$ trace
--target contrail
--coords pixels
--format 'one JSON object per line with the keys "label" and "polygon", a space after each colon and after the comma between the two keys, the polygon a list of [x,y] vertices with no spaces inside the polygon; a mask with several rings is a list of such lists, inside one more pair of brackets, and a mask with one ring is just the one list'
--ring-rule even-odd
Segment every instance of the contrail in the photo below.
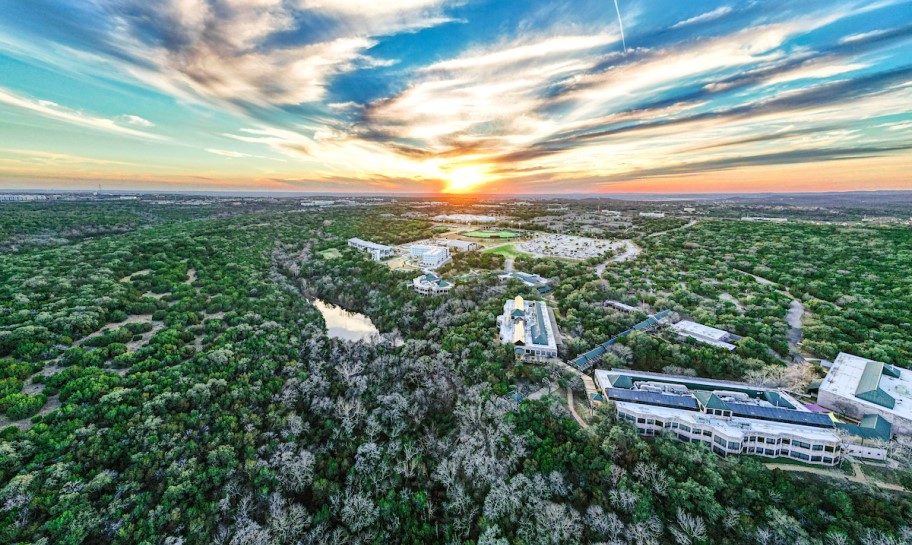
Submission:
{"label": "contrail", "polygon": [[623,24],[622,21],[620,11],[619,12],[618,0],[614,0],[614,4],[616,9],[618,21],[622,38],[622,42],[625,54],[627,53],[626,40],[625,40]]}

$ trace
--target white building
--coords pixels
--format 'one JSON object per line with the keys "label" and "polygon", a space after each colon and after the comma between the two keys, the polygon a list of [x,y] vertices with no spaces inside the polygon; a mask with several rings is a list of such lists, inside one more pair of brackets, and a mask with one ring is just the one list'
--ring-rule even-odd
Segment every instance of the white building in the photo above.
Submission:
{"label": "white building", "polygon": [[813,412],[783,391],[752,386],[744,383],[614,369],[610,371],[595,370],[595,381],[606,399],[614,402],[619,417],[631,421],[642,435],[670,434],[685,442],[700,442],[723,456],[745,454],[769,457],[786,457],[813,464],[834,466],[840,463],[843,452],[843,441],[836,432],[836,425],[828,415]]}
{"label": "white building", "polygon": [[437,240],[438,245],[447,247],[450,250],[456,252],[467,252],[480,249],[481,245],[475,242],[473,242],[455,239],[447,239],[443,240]]}
{"label": "white building", "polygon": [[673,331],[682,338],[692,338],[699,342],[732,351],[737,347],[727,341],[733,340],[733,335],[726,331],[701,324],[692,321],[684,320],[670,326]]}
{"label": "white building", "polygon": [[526,302],[520,295],[513,299],[507,300],[504,306],[504,313],[497,319],[500,330],[500,336],[502,344],[513,344],[516,359],[528,362],[535,362],[557,357],[556,331],[553,325],[550,309],[541,301]]}
{"label": "white building", "polygon": [[47,200],[47,196],[43,195],[29,194],[0,194],[0,201],[22,202],[27,201],[42,201]]}
{"label": "white building", "polygon": [[912,371],[845,353],[840,353],[833,363],[820,387],[817,404],[860,421],[870,415],[878,415],[891,424],[894,432],[900,434],[912,434]]}
{"label": "white building", "polygon": [[418,244],[409,247],[409,252],[411,259],[415,260],[416,264],[421,267],[428,268],[434,268],[446,262],[450,257],[448,248],[434,245]]}
{"label": "white building", "polygon": [[492,223],[506,218],[496,216],[468,214],[443,214],[432,217],[432,219],[436,221],[451,222],[471,224],[474,223]]}
{"label": "white building", "polygon": [[666,214],[663,212],[639,212],[639,216],[641,217],[658,218],[664,218]]}
{"label": "white building", "polygon": [[357,238],[348,239],[348,246],[355,248],[359,250],[369,253],[374,261],[379,261],[385,258],[393,256],[395,252],[392,247],[375,243]]}
{"label": "white building", "polygon": [[742,217],[741,220],[744,221],[763,222],[784,223],[788,222],[788,218],[770,217]]}
{"label": "white building", "polygon": [[444,295],[450,292],[453,288],[453,284],[444,280],[432,273],[428,273],[413,279],[413,289],[421,295],[434,296]]}

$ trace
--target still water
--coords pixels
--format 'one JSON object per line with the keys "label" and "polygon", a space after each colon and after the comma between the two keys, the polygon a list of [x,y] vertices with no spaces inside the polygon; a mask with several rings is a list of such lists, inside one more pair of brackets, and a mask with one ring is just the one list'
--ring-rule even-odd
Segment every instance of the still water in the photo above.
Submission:
{"label": "still water", "polygon": [[379,335],[379,331],[367,316],[358,313],[350,312],[338,306],[313,298],[312,303],[322,313],[328,329],[328,336],[349,341],[369,340],[373,335]]}

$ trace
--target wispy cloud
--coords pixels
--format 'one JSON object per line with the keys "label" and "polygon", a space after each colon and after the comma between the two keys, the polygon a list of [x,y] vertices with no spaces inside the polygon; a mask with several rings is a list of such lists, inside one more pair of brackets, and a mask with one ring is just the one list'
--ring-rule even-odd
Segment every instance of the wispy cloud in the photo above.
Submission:
{"label": "wispy cloud", "polygon": [[[36,113],[42,116],[78,126],[140,138],[152,140],[164,140],[162,136],[135,129],[125,125],[137,125],[129,119],[142,119],[135,116],[111,119],[90,114],[77,110],[65,107],[51,101],[22,96],[7,89],[0,88],[0,102]],[[122,120],[119,124],[118,120]]]}
{"label": "wispy cloud", "polygon": [[698,23],[702,23],[712,21],[724,17],[733,11],[730,6],[721,6],[715,9],[697,16],[692,17],[674,24],[671,28],[679,28]]}

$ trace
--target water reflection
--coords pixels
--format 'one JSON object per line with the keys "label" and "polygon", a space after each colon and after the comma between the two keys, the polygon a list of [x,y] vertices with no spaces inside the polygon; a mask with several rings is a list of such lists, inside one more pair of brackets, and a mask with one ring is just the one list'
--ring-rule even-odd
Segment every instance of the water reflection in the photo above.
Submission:
{"label": "water reflection", "polygon": [[323,315],[328,331],[328,336],[349,341],[369,340],[373,335],[379,335],[379,331],[367,316],[361,314],[348,311],[340,307],[315,298],[312,303]]}

